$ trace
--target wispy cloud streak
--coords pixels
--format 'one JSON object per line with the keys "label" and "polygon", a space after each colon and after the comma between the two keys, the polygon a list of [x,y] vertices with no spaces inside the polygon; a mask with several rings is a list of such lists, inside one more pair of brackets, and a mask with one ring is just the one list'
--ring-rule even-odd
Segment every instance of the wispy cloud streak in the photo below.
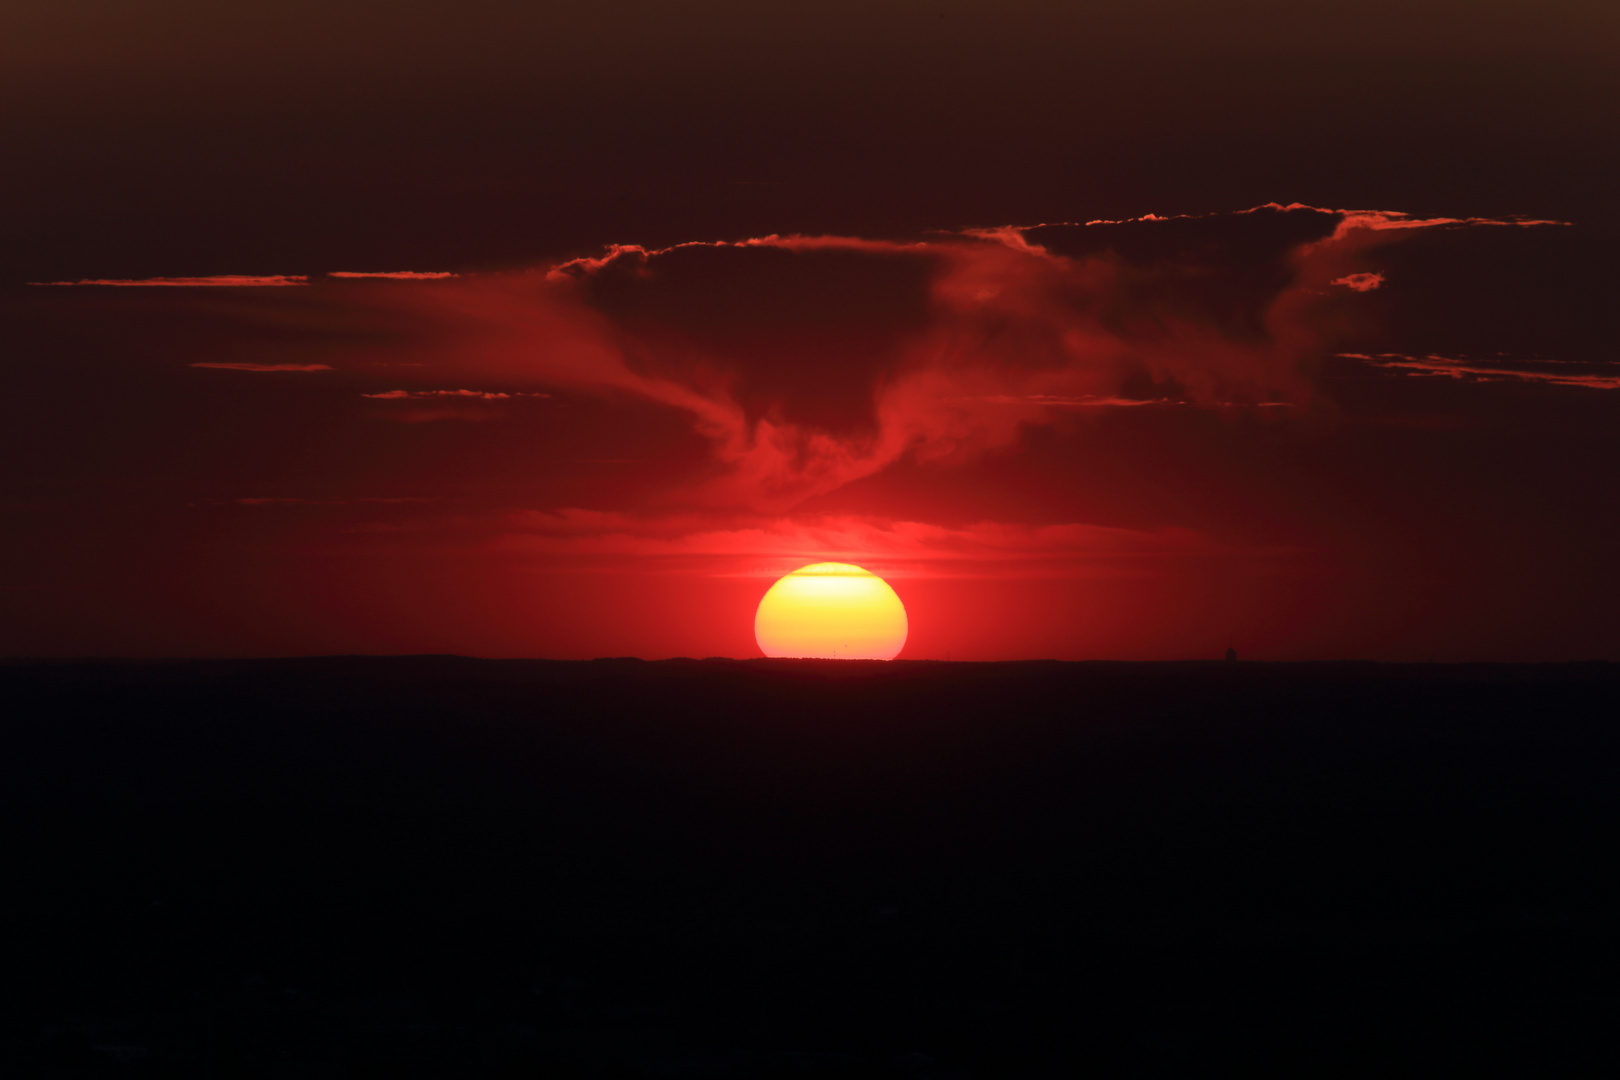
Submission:
{"label": "wispy cloud streak", "polygon": [[1578,374],[1565,371],[1517,367],[1488,366],[1471,361],[1434,355],[1419,357],[1390,353],[1376,354],[1338,353],[1341,358],[1358,360],[1370,365],[1416,376],[1434,376],[1483,381],[1511,380],[1604,390],[1620,389],[1620,375],[1584,373]]}
{"label": "wispy cloud streak", "polygon": [[105,287],[272,287],[306,286],[310,283],[307,275],[272,275],[262,276],[240,275],[218,275],[198,277],[158,277],[142,279],[83,279],[74,281],[30,282],[29,285],[56,287],[100,286]]}
{"label": "wispy cloud streak", "polygon": [[438,501],[436,497],[368,497],[346,498],[341,497],[323,498],[297,497],[242,497],[218,502],[246,506],[323,506],[369,504],[418,504]]}
{"label": "wispy cloud streak", "polygon": [[334,271],[326,273],[326,277],[336,279],[376,279],[406,281],[432,281],[454,278],[460,276],[452,272],[389,271],[381,272],[367,272]]}
{"label": "wispy cloud streak", "polygon": [[299,364],[295,363],[276,363],[268,364],[245,362],[192,362],[188,366],[198,368],[258,372],[313,372],[334,370],[331,365],[316,363]]}
{"label": "wispy cloud streak", "polygon": [[362,393],[362,397],[380,400],[411,400],[448,398],[466,400],[505,401],[520,398],[550,398],[551,394],[524,391],[504,392],[477,391],[467,389],[410,391],[401,389],[375,393]]}

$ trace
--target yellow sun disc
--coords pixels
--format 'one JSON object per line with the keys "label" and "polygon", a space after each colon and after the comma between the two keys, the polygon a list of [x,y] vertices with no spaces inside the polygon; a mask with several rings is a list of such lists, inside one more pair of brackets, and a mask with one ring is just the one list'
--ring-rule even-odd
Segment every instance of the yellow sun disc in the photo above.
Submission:
{"label": "yellow sun disc", "polygon": [[883,579],[856,565],[828,562],[804,566],[779,579],[764,595],[755,614],[755,638],[761,650],[768,657],[863,659],[893,659],[903,648],[909,631],[905,607],[895,592]]}

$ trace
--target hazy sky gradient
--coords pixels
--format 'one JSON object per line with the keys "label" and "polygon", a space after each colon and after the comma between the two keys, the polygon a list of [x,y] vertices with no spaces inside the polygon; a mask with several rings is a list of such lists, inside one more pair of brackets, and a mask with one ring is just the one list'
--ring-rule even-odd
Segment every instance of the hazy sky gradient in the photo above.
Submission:
{"label": "hazy sky gradient", "polygon": [[750,655],[752,607],[776,573],[830,557],[888,575],[913,612],[907,656],[1173,657],[1240,652],[1271,657],[1566,659],[1616,654],[1620,360],[1614,328],[1620,16],[1600,4],[977,4],[603,4],[585,9],[507,4],[78,4],[12,3],[0,15],[0,134],[7,148],[0,289],[5,322],[3,653],[161,655],[433,650],[502,655]]}

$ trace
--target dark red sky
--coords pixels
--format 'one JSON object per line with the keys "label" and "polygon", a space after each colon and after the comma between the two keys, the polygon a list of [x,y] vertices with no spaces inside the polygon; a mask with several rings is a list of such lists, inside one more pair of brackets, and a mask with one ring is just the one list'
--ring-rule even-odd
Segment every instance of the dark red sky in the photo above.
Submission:
{"label": "dark red sky", "polygon": [[912,612],[908,657],[1166,658],[1240,652],[1265,658],[1574,659],[1620,654],[1620,357],[1614,325],[1620,16],[1604,4],[1096,4],[655,4],[545,5],[86,3],[11,3],[0,16],[4,358],[0,655],[207,655],[444,651],[493,655],[752,655],[752,608],[774,576],[810,560],[855,561],[889,577]]}

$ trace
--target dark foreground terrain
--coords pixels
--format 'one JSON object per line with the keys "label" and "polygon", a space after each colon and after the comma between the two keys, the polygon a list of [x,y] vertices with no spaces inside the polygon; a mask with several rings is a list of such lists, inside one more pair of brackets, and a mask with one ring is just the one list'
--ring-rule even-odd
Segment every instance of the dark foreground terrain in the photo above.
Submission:
{"label": "dark foreground terrain", "polygon": [[15,663],[0,667],[0,798],[4,798],[0,1071],[18,1077],[1242,1077],[1614,1076],[1620,1066],[1620,754],[1620,664],[1496,666],[618,661],[574,663],[419,657],[175,663]]}

